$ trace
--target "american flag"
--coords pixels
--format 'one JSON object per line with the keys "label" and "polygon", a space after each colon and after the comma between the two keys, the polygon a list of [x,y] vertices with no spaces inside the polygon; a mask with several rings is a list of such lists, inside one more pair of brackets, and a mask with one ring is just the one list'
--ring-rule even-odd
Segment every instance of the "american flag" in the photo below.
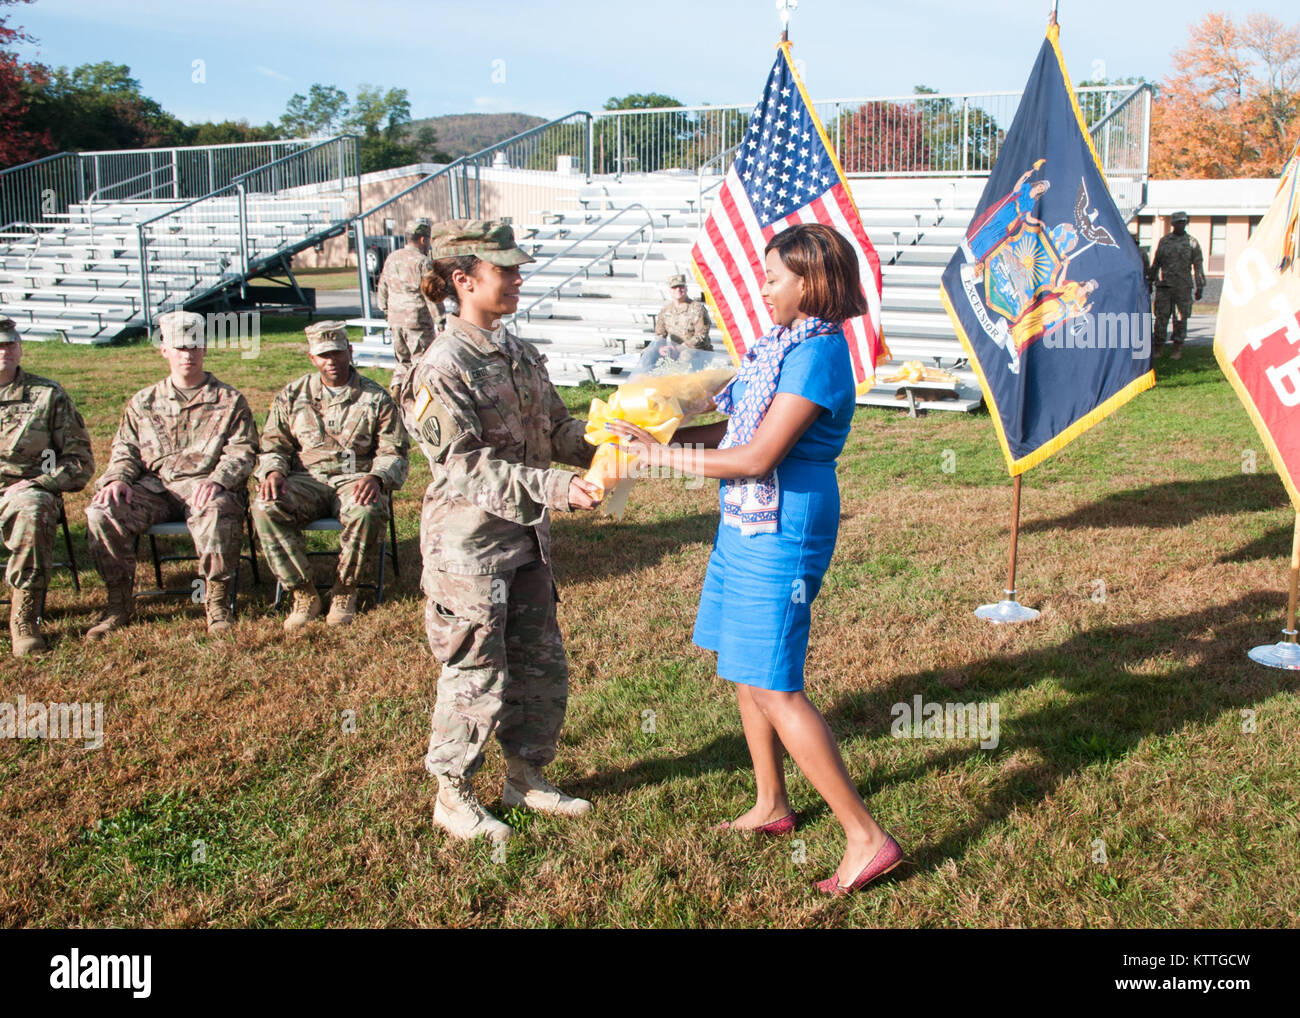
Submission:
{"label": "american flag", "polygon": [[797,223],[822,223],[834,227],[849,240],[857,254],[869,313],[844,323],[859,393],[870,387],[878,361],[889,356],[880,332],[882,278],[879,259],[867,236],[838,163],[792,64],[787,42],[781,48],[742,142],[691,255],[698,280],[705,290],[731,348],[739,358],[774,325],[760,295],[765,278],[763,247],[775,234]]}

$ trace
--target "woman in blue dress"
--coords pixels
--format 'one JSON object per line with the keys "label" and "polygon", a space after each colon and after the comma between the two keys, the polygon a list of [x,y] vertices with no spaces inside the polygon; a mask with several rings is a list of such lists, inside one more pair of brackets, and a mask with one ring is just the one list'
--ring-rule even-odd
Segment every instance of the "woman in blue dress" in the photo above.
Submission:
{"label": "woman in blue dress", "polygon": [[830,226],[801,223],[773,237],[765,251],[766,281],[761,293],[775,325],[745,357],[734,380],[716,396],[716,407],[730,418],[724,422],[681,430],[671,446],[660,445],[644,430],[621,420],[610,424],[642,463],[720,479],[722,518],[709,561],[693,638],[699,646],[718,653],[717,674],[736,684],[740,713],[756,779],[755,806],[721,828],[784,835],[796,827],[788,797],[782,761],[786,751],[828,804],[844,829],[847,845],[836,872],[816,886],[827,895],[859,889],[903,861],[900,845],[873,820],[849,775],[828,724],[803,692],[811,607],[836,543],[840,506],[835,466],[848,434],[855,405],[855,386],[842,321],[867,312],[856,257],[848,242]]}

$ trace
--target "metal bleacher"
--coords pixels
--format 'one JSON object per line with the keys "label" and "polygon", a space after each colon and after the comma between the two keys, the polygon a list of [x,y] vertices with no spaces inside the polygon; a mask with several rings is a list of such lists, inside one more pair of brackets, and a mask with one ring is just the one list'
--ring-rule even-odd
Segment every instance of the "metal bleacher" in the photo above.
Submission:
{"label": "metal bleacher", "polygon": [[[518,241],[537,260],[526,268],[514,330],[546,354],[550,376],[560,386],[592,381],[614,384],[625,378],[640,352],[654,337],[654,318],[667,299],[667,279],[675,273],[691,274],[691,250],[709,205],[707,180],[702,206],[696,176],[665,173],[596,178],[591,186],[577,188],[566,206],[540,211],[514,224]],[[955,372],[959,398],[917,402],[917,407],[968,410],[980,405],[979,389],[939,298],[939,276],[968,222],[984,181],[938,178],[853,181],[863,221],[881,260],[884,277],[882,324],[894,360],[878,369],[883,378],[901,361],[917,360]],[[357,346],[358,360],[369,365],[392,366],[391,349],[378,332]],[[879,386],[858,398],[860,403],[899,406],[894,386]],[[640,223],[645,235],[609,249]],[[714,346],[723,345],[715,326]]]}
{"label": "metal bleacher", "polygon": [[[163,186],[150,174],[141,194],[118,200],[93,194],[85,201],[68,201],[63,210],[10,219],[0,231],[0,315],[14,319],[27,339],[102,344],[147,325],[159,311],[189,305],[236,286],[269,267],[286,262],[292,254],[344,230],[351,215],[346,173],[338,172],[354,139],[332,139],[272,159],[280,149],[267,147],[262,165],[235,176],[223,187],[186,199],[173,178]],[[5,171],[35,178],[41,167]],[[119,163],[137,153],[106,153]],[[67,184],[66,178],[35,182]],[[241,146],[212,146],[208,152]]]}

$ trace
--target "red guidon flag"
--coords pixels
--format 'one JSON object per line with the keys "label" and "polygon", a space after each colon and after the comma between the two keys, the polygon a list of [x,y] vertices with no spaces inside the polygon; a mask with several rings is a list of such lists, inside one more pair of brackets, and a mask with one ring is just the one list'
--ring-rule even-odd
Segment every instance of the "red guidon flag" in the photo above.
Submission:
{"label": "red guidon flag", "polygon": [[1256,228],[1245,250],[1226,269],[1214,344],[1215,357],[1249,413],[1296,508],[1300,512],[1300,492],[1296,489],[1300,473],[1300,267],[1297,263],[1297,249],[1300,244],[1300,191],[1296,182],[1300,172],[1300,149],[1296,150],[1284,170],[1278,191],[1267,214]]}
{"label": "red guidon flag", "polygon": [[759,293],[765,281],[764,248],[772,236],[798,223],[823,223],[836,229],[849,241],[858,256],[861,280],[870,312],[843,323],[859,394],[872,386],[877,362],[890,356],[881,336],[881,272],[879,258],[868,238],[835,154],[791,61],[788,42],[781,44],[761,99],[750,117],[747,130],[692,253],[693,268],[733,356],[738,360],[774,325]]}

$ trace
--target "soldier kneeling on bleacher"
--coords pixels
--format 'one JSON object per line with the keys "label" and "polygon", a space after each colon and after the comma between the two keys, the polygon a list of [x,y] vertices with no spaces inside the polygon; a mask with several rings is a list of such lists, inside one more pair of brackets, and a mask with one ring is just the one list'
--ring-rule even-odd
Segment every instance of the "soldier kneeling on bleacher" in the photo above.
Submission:
{"label": "soldier kneeling on bleacher", "polygon": [[48,649],[39,628],[39,617],[52,566],[54,538],[58,519],[58,498],[63,493],[80,491],[93,475],[94,464],[90,440],[83,419],[59,384],[21,370],[22,339],[11,319],[1,319],[0,324],[0,542],[9,554],[5,575],[11,589],[10,630],[14,658]]}
{"label": "soldier kneeling on bleacher", "polygon": [[217,634],[231,630],[230,586],[241,550],[247,481],[257,457],[257,430],[245,396],[203,369],[206,341],[204,316],[176,310],[159,316],[161,353],[170,365],[170,377],[133,395],[113,442],[109,463],[86,510],[90,552],[107,589],[107,609],[85,636],[94,641],[129,623],[134,607],[135,541],[155,524],[185,520],[193,540],[203,581],[208,631]]}
{"label": "soldier kneeling on bleacher", "polygon": [[263,430],[253,517],[267,559],[280,584],[293,595],[293,607],[283,626],[286,630],[299,630],[321,614],[322,605],[311,577],[303,526],[318,518],[337,517],[342,525],[338,570],[326,623],[345,626],[354,620],[358,585],[372,563],[389,519],[388,495],[403,485],[408,471],[409,441],[399,408],[382,386],[355,371],[345,325],[341,322],[318,322],[308,327],[309,355],[317,370],[290,382],[276,397]]}

